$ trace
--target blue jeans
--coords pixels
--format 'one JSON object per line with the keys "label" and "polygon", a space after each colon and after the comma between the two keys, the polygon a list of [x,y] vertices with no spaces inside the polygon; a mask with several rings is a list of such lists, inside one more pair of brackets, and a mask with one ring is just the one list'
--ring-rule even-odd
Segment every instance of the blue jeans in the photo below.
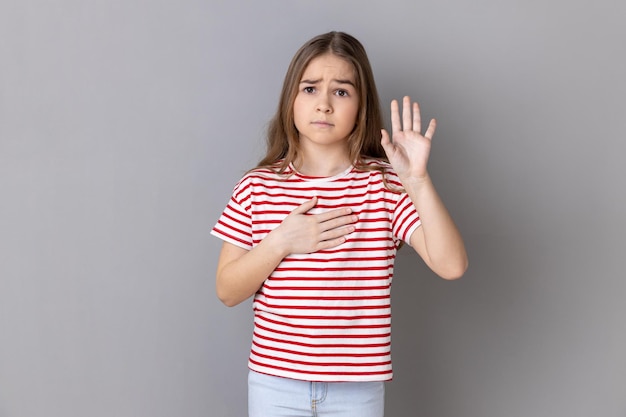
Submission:
{"label": "blue jeans", "polygon": [[249,371],[248,382],[248,403],[249,417],[384,417],[384,382],[311,382],[273,376]]}

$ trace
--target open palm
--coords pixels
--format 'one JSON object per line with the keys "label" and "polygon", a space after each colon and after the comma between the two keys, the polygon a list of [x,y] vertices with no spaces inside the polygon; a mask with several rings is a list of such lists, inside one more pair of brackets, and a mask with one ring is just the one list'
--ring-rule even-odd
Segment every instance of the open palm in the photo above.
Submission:
{"label": "open palm", "polygon": [[383,129],[381,143],[392,166],[401,179],[405,178],[422,179],[427,176],[427,164],[430,152],[432,138],[436,128],[436,119],[431,120],[425,133],[421,135],[421,119],[419,106],[417,102],[411,103],[410,97],[406,96],[403,99],[402,119],[400,116],[399,105],[396,99],[391,102],[391,113],[392,135],[391,140],[387,131]]}

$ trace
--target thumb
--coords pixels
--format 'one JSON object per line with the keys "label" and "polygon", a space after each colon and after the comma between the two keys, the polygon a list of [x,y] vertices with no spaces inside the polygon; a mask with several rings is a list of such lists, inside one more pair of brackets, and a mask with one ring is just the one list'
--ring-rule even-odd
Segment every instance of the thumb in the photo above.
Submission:
{"label": "thumb", "polygon": [[389,158],[391,154],[393,154],[394,145],[393,144],[390,139],[388,132],[384,129],[382,129],[381,132],[382,137],[381,140],[381,144],[388,158]]}

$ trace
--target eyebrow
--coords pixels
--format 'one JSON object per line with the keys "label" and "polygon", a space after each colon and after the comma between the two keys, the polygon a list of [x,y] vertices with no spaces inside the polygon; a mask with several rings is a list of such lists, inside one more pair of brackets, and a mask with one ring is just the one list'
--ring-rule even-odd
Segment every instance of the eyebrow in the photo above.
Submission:
{"label": "eyebrow", "polygon": [[[356,88],[354,82],[348,79],[333,79],[330,81],[335,82],[341,84],[346,84],[351,85],[351,86]],[[300,80],[300,84],[316,84],[322,81],[322,79],[312,80],[306,79]]]}

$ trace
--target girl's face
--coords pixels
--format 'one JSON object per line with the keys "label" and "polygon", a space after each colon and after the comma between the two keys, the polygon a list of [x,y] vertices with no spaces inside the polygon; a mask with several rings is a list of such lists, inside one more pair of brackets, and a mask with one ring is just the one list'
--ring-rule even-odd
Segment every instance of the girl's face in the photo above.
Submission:
{"label": "girl's face", "polygon": [[329,53],[314,58],[307,66],[300,81],[293,108],[295,125],[299,133],[300,143],[303,149],[322,146],[327,147],[346,146],[346,140],[355,127],[359,108],[359,99],[356,87],[355,72],[351,64],[347,61]]}

